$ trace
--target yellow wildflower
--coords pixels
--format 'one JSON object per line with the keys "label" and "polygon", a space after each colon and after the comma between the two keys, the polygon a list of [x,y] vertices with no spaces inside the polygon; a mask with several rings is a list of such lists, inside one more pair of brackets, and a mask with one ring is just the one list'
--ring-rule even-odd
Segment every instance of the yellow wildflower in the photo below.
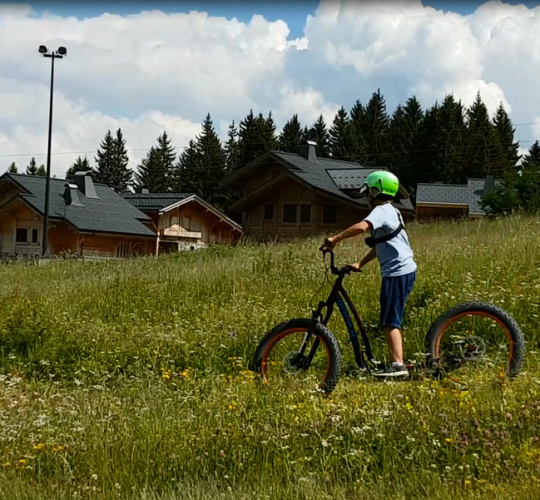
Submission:
{"label": "yellow wildflower", "polygon": [[190,369],[188,368],[186,369],[185,369],[181,372],[179,372],[179,376],[185,378],[189,378],[190,376]]}
{"label": "yellow wildflower", "polygon": [[61,445],[56,445],[53,447],[53,451],[58,452],[60,452],[64,450],[64,447]]}
{"label": "yellow wildflower", "polygon": [[18,461],[19,465],[24,466],[27,464],[27,460],[25,459],[21,459]]}
{"label": "yellow wildflower", "polygon": [[37,444],[36,443],[33,447],[33,449],[37,451],[41,451],[41,450],[45,449],[45,444],[41,443]]}

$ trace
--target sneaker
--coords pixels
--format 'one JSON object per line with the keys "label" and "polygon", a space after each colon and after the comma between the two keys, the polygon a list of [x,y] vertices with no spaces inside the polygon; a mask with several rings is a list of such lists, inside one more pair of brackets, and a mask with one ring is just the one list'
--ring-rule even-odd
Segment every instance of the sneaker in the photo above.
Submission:
{"label": "sneaker", "polygon": [[403,364],[396,363],[392,363],[392,364],[381,370],[373,373],[373,376],[380,377],[407,377],[409,374],[407,367]]}

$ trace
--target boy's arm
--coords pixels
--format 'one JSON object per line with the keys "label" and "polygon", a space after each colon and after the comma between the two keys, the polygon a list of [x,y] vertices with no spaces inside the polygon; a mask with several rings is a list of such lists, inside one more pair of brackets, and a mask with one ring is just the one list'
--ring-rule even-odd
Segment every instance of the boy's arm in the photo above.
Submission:
{"label": "boy's arm", "polygon": [[338,242],[364,233],[368,231],[372,228],[371,222],[364,220],[360,222],[351,226],[337,235],[328,238],[328,240],[331,244],[333,248]]}
{"label": "boy's arm", "polygon": [[367,264],[376,258],[376,253],[375,248],[372,248],[364,257],[361,261],[353,265],[356,269],[360,270]]}

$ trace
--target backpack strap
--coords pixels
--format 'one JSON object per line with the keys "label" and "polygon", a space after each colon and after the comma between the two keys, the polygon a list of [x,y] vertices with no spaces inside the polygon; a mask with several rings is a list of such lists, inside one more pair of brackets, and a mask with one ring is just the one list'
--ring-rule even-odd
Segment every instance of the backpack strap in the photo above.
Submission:
{"label": "backpack strap", "polygon": [[376,238],[371,237],[367,237],[365,240],[366,245],[371,248],[375,247],[375,245],[389,241],[395,237],[404,229],[404,225],[402,217],[400,212],[394,207],[398,216],[398,219],[400,222],[399,226],[390,233],[380,237]]}

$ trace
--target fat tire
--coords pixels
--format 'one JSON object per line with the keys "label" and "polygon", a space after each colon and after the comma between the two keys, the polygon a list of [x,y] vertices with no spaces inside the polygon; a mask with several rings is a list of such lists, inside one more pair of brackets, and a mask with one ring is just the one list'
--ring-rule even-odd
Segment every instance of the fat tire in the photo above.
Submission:
{"label": "fat tire", "polygon": [[[326,326],[319,322],[314,322],[313,327],[314,333],[325,343],[328,349],[330,359],[329,361],[330,365],[327,376],[320,382],[320,388],[325,394],[329,394],[335,389],[340,377],[342,362],[341,348],[335,336]],[[307,329],[312,325],[312,320],[307,318],[295,318],[281,323],[276,326],[263,337],[256,350],[254,355],[251,370],[261,374],[261,365],[263,355],[268,344],[278,335],[287,330],[294,329]]]}
{"label": "fat tire", "polygon": [[478,301],[468,301],[454,306],[443,313],[433,322],[426,336],[426,349],[428,366],[430,366],[435,359],[435,349],[437,340],[442,328],[446,325],[448,321],[457,316],[467,312],[488,314],[496,318],[505,326],[511,337],[514,345],[513,357],[507,367],[507,371],[506,375],[512,378],[516,376],[520,373],[525,357],[525,336],[516,320],[506,311],[499,307],[491,303]]}

